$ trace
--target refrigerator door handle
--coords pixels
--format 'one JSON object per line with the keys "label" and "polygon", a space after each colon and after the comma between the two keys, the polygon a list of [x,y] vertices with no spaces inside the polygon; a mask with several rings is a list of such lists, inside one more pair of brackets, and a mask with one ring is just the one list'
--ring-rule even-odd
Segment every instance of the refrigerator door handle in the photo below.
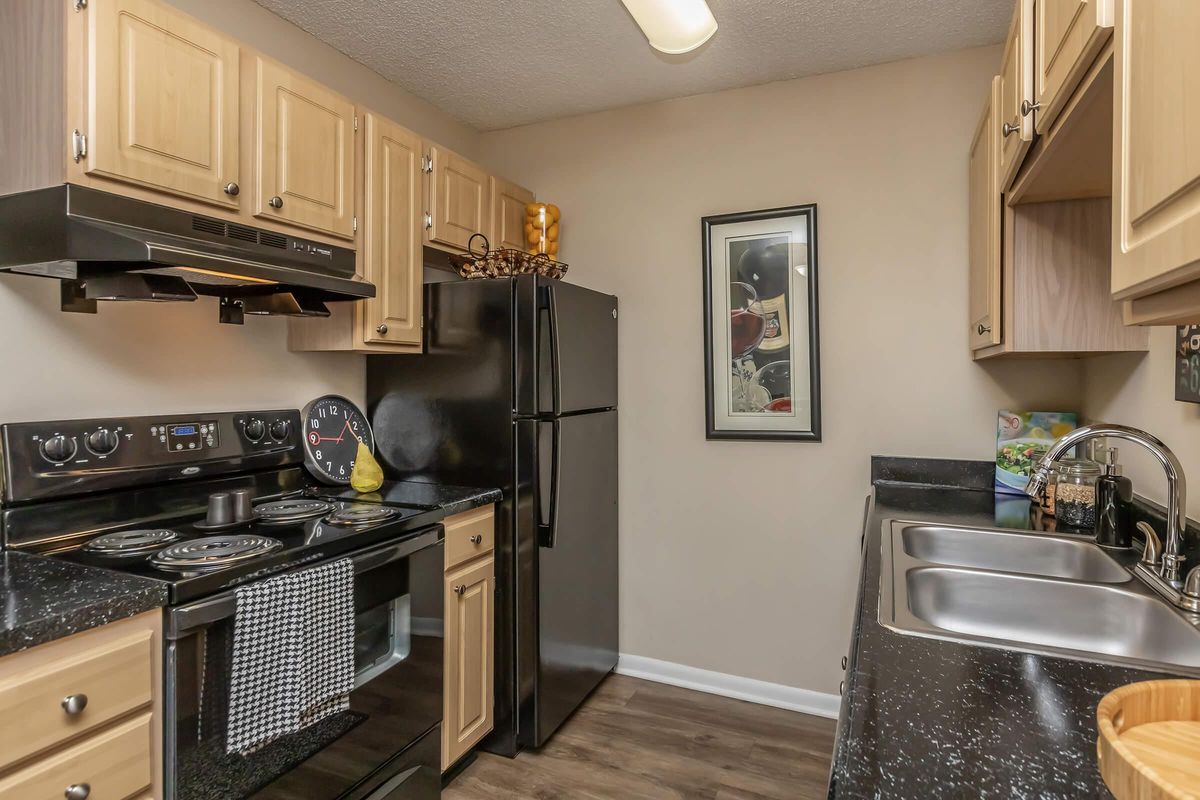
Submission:
{"label": "refrigerator door handle", "polygon": [[556,292],[553,286],[547,286],[546,290],[548,295],[547,304],[549,317],[550,357],[553,410],[554,415],[560,413],[561,405],[561,362]]}
{"label": "refrigerator door handle", "polygon": [[559,502],[558,498],[561,472],[560,443],[560,423],[557,419],[539,423],[551,426],[551,450],[549,476],[550,483],[549,496],[548,521],[542,521],[541,497],[545,495],[541,486],[542,474],[539,463],[539,477],[538,530],[539,546],[546,548],[553,548],[556,542]]}

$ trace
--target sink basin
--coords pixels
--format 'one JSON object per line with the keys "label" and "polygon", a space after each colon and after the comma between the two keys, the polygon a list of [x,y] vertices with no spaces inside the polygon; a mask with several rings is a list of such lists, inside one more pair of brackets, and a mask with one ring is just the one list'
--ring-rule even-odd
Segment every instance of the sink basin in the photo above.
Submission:
{"label": "sink basin", "polygon": [[1093,541],[1066,536],[888,520],[884,522],[880,583],[879,623],[901,633],[1009,649],[1200,675],[1200,616],[1185,614],[1163,600]]}
{"label": "sink basin", "polygon": [[1090,542],[1051,537],[1046,535],[993,530],[979,530],[929,525],[905,525],[899,529],[904,552],[915,559],[936,564],[1073,579],[1092,582],[1121,583],[1131,580],[1131,574],[1096,545]]}
{"label": "sink basin", "polygon": [[1200,668],[1200,631],[1157,598],[1118,587],[940,567],[910,569],[906,574],[908,609],[914,618],[932,627],[974,638],[1026,643],[1056,650],[1069,650],[1131,659]]}

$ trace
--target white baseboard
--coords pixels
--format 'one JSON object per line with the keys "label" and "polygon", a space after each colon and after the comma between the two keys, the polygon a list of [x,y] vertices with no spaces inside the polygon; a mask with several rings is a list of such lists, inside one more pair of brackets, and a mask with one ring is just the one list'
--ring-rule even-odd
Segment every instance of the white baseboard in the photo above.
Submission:
{"label": "white baseboard", "polygon": [[841,700],[839,696],[712,671],[635,655],[621,654],[615,671],[619,674],[755,703],[830,718],[838,718]]}

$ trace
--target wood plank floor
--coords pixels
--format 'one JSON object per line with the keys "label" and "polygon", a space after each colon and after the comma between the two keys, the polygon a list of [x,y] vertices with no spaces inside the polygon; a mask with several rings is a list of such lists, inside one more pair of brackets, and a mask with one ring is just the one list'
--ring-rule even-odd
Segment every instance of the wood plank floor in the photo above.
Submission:
{"label": "wood plank floor", "polygon": [[607,800],[623,799],[752,800],[799,800],[824,798],[836,721],[615,675],[609,677],[540,752],[522,753],[515,760],[482,753],[442,792],[444,800]]}

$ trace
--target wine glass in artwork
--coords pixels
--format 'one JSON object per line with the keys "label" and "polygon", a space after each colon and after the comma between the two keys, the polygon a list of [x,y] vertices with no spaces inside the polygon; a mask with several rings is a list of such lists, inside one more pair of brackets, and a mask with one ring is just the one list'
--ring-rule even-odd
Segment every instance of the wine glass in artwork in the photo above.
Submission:
{"label": "wine glass in artwork", "polygon": [[730,349],[732,364],[732,412],[749,412],[754,410],[751,400],[754,371],[753,361],[749,358],[762,341],[766,332],[767,321],[763,306],[753,286],[740,282],[731,282],[729,286],[730,312]]}
{"label": "wine glass in artwork", "polygon": [[766,364],[753,375],[751,395],[760,405],[756,410],[771,413],[792,413],[791,363],[785,359]]}

